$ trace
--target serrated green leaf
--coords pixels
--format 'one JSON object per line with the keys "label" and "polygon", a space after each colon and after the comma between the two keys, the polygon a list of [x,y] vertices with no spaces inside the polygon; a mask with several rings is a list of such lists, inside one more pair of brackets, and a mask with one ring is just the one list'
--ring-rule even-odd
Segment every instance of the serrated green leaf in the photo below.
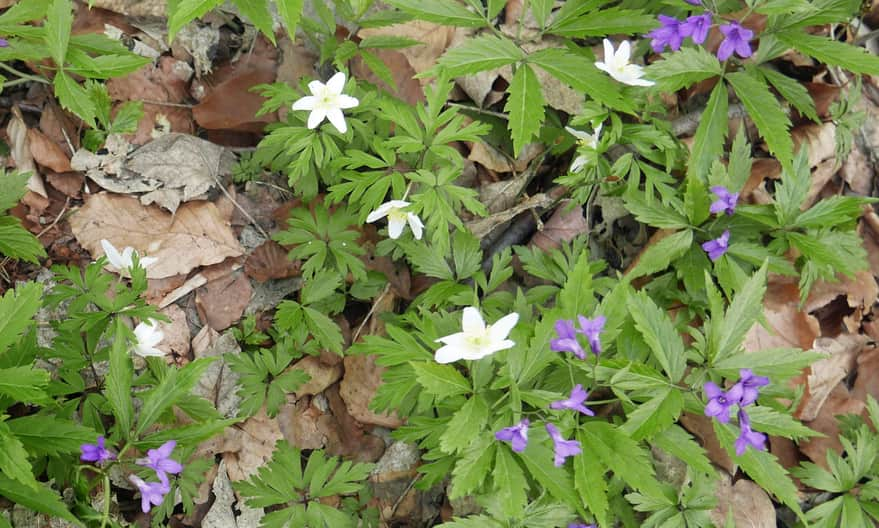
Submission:
{"label": "serrated green leaf", "polygon": [[72,8],[70,0],[54,0],[51,5],[48,11],[45,26],[46,31],[45,36],[45,40],[47,48],[57,67],[63,68],[68,47],[73,19]]}
{"label": "serrated green leaf", "polygon": [[605,36],[615,34],[638,34],[645,33],[658,26],[655,17],[640,10],[613,7],[607,9],[592,11],[586,16],[563,18],[550,25],[546,32],[553,34],[566,37],[582,38],[592,36]]}
{"label": "serrated green leaf", "polygon": [[731,378],[738,377],[740,369],[749,368],[759,375],[769,376],[771,378],[790,378],[800,373],[802,369],[825,357],[823,354],[791,348],[772,348],[748,353],[736,354],[714,363],[713,370],[724,377]]}
{"label": "serrated green leaf", "polygon": [[806,426],[801,422],[793,417],[789,414],[780,412],[768,407],[760,405],[761,406],[750,406],[747,411],[753,428],[773,436],[778,436],[794,440],[806,439],[806,438],[822,436],[822,433],[813,430]]}
{"label": "serrated green leaf", "polygon": [[670,235],[644,250],[636,263],[625,277],[628,282],[642,276],[650,275],[666,269],[670,263],[685,254],[693,243],[693,235],[691,230],[687,229]]}
{"label": "serrated green leaf", "polygon": [[46,399],[46,390],[48,386],[50,377],[48,371],[28,366],[20,366],[0,370],[0,395],[5,395],[17,401],[29,403],[41,402]]}
{"label": "serrated green leaf", "polygon": [[70,111],[82,119],[85,123],[94,128],[95,124],[97,110],[82,86],[78,84],[75,80],[62,71],[59,71],[54,78],[54,82],[55,94],[59,101],[62,107]]}
{"label": "serrated green leaf", "polygon": [[6,421],[10,431],[14,434],[26,449],[39,455],[50,455],[55,456],[71,453],[78,453],[82,443],[94,443],[97,435],[93,430],[68,420],[64,420],[48,415],[30,415]]}
{"label": "serrated green leaf", "polygon": [[201,423],[195,423],[176,428],[162,430],[144,437],[141,441],[136,442],[137,446],[142,449],[149,449],[156,448],[170,440],[176,440],[179,445],[184,446],[192,446],[218,435],[231,426],[243,420],[243,418],[231,418],[220,420],[213,420]]}
{"label": "serrated green leaf", "polygon": [[0,184],[4,190],[0,197],[0,212],[3,212],[13,207],[17,204],[27,191],[27,184],[31,176],[31,172],[17,172],[7,173],[4,171],[0,173]]}
{"label": "serrated green leaf", "polygon": [[304,0],[275,0],[279,15],[283,21],[288,34],[293,41],[296,37],[296,29],[299,23],[304,4]]}
{"label": "serrated green leaf", "polygon": [[661,487],[655,476],[651,460],[646,450],[612,424],[601,421],[591,421],[583,425],[578,436],[582,446],[586,446],[601,460],[602,464],[611,470],[629,486],[649,495],[662,495]]}
{"label": "serrated green leaf", "polygon": [[576,456],[573,463],[574,469],[574,485],[576,490],[580,495],[584,504],[595,517],[600,526],[605,526],[607,522],[607,515],[609,508],[607,493],[607,481],[605,477],[606,470],[598,457],[588,456]]}
{"label": "serrated green leaf", "polygon": [[641,440],[652,437],[658,432],[667,428],[678,419],[683,409],[684,401],[679,388],[668,387],[659,394],[647,401],[639,404],[634,411],[628,414],[626,422],[620,426],[620,430],[626,433],[634,440]]}
{"label": "serrated green leaf", "polygon": [[683,375],[686,365],[685,347],[682,338],[665,311],[657,306],[654,302],[645,292],[641,291],[630,296],[627,305],[636,327],[651,350],[657,361],[673,383],[679,381]]}
{"label": "serrated green leaf", "polygon": [[666,229],[679,229],[689,227],[689,223],[687,219],[668,206],[664,206],[656,202],[648,203],[644,198],[644,194],[639,191],[628,193],[623,197],[626,208],[641,222],[651,226]]}
{"label": "serrated green leaf", "polygon": [[708,175],[712,165],[723,153],[723,147],[728,131],[728,92],[723,82],[718,82],[712,91],[702,115],[695,135],[692,149],[690,155],[687,172],[688,176],[704,178]]}
{"label": "serrated green leaf", "polygon": [[264,0],[233,0],[233,3],[238,9],[243,16],[267,38],[274,44],[276,43],[273,28],[273,23],[272,16],[268,8],[268,3]]}
{"label": "serrated green leaf", "polygon": [[30,488],[23,488],[19,482],[6,477],[0,472],[0,494],[13,502],[35,511],[46,514],[52,517],[63,519],[79,527],[83,526],[82,522],[69,511],[57,492],[48,486],[40,484],[37,492]]}
{"label": "serrated green leaf", "polygon": [[445,452],[450,454],[462,451],[473,442],[476,437],[481,434],[489,415],[489,408],[484,398],[478,394],[471,398],[458,410],[454,414],[447,424],[446,430],[439,438],[440,448]]}
{"label": "serrated green leaf", "polygon": [[206,369],[218,357],[204,357],[191,362],[179,369],[170,368],[161,382],[144,397],[137,423],[135,435],[140,436],[148,428],[166,411],[179,400],[186,397],[199,380]]}
{"label": "serrated green leaf", "polygon": [[494,459],[495,450],[506,449],[485,434],[475,441],[457,458],[452,474],[451,488],[449,494],[450,498],[458,498],[475,492],[481,488],[491,471],[491,464]]}
{"label": "serrated green leaf", "polygon": [[496,493],[503,511],[513,518],[518,518],[524,509],[527,499],[528,485],[523,470],[507,448],[499,448],[496,455],[493,478]]}
{"label": "serrated green leaf", "polygon": [[130,358],[128,333],[121,318],[116,318],[111,335],[112,342],[109,353],[109,370],[106,380],[106,386],[105,395],[115,417],[118,431],[122,438],[127,439],[132,427],[134,412],[131,392],[133,376],[133,366]]}
{"label": "serrated green leaf", "polygon": [[29,460],[27,452],[19,439],[14,436],[5,422],[0,421],[0,445],[2,445],[2,449],[0,449],[0,476],[4,475],[14,480],[21,486],[25,486],[31,489],[31,493],[40,487],[33,474],[33,470]]}
{"label": "serrated green leaf", "polygon": [[793,105],[801,114],[820,124],[820,119],[817,113],[813,99],[806,88],[801,84],[795,80],[777,71],[767,67],[760,67],[759,70],[763,76],[781,95],[785,99]]}
{"label": "serrated green leaf", "polygon": [[803,31],[792,30],[775,33],[776,38],[791,47],[825,64],[840,66],[852,72],[873,75],[879,75],[879,58],[863,49],[855,46],[819,36],[811,35]]}
{"label": "serrated green leaf", "polygon": [[426,2],[422,0],[387,0],[386,3],[419,19],[443,25],[467,27],[479,27],[487,25],[487,21],[478,13],[472,11],[455,0],[433,1]]}
{"label": "serrated green leaf", "polygon": [[344,338],[338,325],[324,313],[309,306],[303,306],[304,319],[309,331],[321,345],[323,347],[338,354],[342,354],[342,347],[344,342]]}
{"label": "serrated green leaf", "polygon": [[655,81],[663,91],[674,92],[692,85],[703,80],[721,75],[724,70],[715,55],[700,47],[685,47],[675,52],[664,55],[663,59],[652,64],[645,68],[647,77]]}
{"label": "serrated green leaf", "polygon": [[527,61],[538,66],[549,74],[578,91],[586,94],[591,98],[614,109],[631,114],[634,112],[631,102],[623,96],[617,83],[595,67],[593,62],[583,56],[575,54],[565,49],[555,48],[547,48],[533,53],[528,56]]}
{"label": "serrated green leaf", "polygon": [[29,282],[9,290],[0,298],[0,355],[4,354],[11,345],[19,340],[20,336],[31,326],[33,317],[41,306],[41,296],[43,292],[43,288],[41,284],[34,282]]}
{"label": "serrated green leaf", "polygon": [[45,16],[50,4],[50,0],[33,0],[25,2],[17,2],[5,11],[0,17],[0,25],[13,25],[43,18]]}
{"label": "serrated green leaf", "polygon": [[752,70],[748,71],[730,73],[726,77],[765,141],[771,153],[775,155],[784,167],[790,167],[793,159],[793,141],[789,132],[791,125],[790,120],[781,107],[758,72]]}
{"label": "serrated green leaf", "polygon": [[591,314],[595,306],[595,298],[592,286],[592,271],[588,251],[584,250],[579,256],[564,285],[558,295],[558,304],[567,316],[572,317],[582,314]]}
{"label": "serrated green leaf", "polygon": [[767,264],[758,269],[734,297],[724,316],[716,342],[716,347],[710,354],[714,362],[718,362],[738,352],[746,334],[763,313],[763,299],[766,289]]}
{"label": "serrated green leaf", "polygon": [[362,39],[359,44],[359,48],[390,49],[398,49],[416,46],[421,46],[425,44],[418,40],[406,37],[393,35],[377,35],[375,36],[369,36]]}
{"label": "serrated green leaf", "polygon": [[46,258],[45,250],[40,242],[31,232],[24,228],[18,218],[11,216],[0,216],[0,255],[4,255],[11,258],[23,260],[31,263],[38,264],[40,258]]}
{"label": "serrated green leaf", "polygon": [[[581,513],[585,513],[582,502],[576,494],[570,473],[561,467],[555,467],[553,463],[554,456],[547,433],[542,426],[529,432],[529,442],[524,452],[517,453],[532,477],[538,483],[555,499],[565,504]],[[590,445],[581,441],[581,447]]]}
{"label": "serrated green leaf", "polygon": [[539,80],[529,65],[523,63],[517,70],[508,89],[509,97],[504,109],[509,115],[508,127],[512,135],[514,152],[519,153],[534,138],[538,135],[542,126],[545,116],[543,95]]}
{"label": "serrated green leaf", "polygon": [[448,50],[437,62],[450,77],[458,77],[483,71],[491,70],[520,61],[525,57],[524,52],[509,39],[489,34],[485,34],[465,40],[462,44]]}
{"label": "serrated green leaf", "polygon": [[699,225],[707,219],[710,215],[710,205],[712,201],[704,182],[703,178],[699,175],[694,174],[687,177],[684,198],[684,204],[688,219],[694,225]]}
{"label": "serrated green leaf", "polygon": [[651,443],[657,446],[680,459],[690,467],[703,473],[711,475],[714,474],[714,469],[706,454],[704,449],[688,432],[678,425],[674,425],[659,432],[652,438]]}
{"label": "serrated green leaf", "polygon": [[452,365],[440,364],[429,362],[411,362],[410,364],[415,371],[417,380],[428,393],[432,394],[438,398],[446,398],[450,396],[461,394],[467,394],[471,392],[471,387],[469,382]]}
{"label": "serrated green leaf", "polygon": [[[178,0],[169,11],[168,22],[168,41],[172,42],[177,32],[190,22],[202,16],[211,10],[223,3],[224,0]],[[281,9],[282,0],[278,0],[279,12]]]}
{"label": "serrated green leaf", "polygon": [[799,214],[796,218],[795,225],[807,229],[817,229],[833,227],[842,224],[853,223],[863,214],[864,206],[875,201],[874,199],[844,196],[833,196],[821,200],[809,209]]}

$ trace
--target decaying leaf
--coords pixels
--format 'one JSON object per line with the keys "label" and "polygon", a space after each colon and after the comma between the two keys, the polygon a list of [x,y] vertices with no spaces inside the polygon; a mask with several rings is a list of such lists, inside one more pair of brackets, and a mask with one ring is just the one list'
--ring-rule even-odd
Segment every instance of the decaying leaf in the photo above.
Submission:
{"label": "decaying leaf", "polygon": [[183,309],[176,305],[170,305],[159,312],[172,320],[168,323],[163,322],[159,323],[159,329],[163,332],[164,336],[163,340],[156,347],[169,355],[173,354],[182,358],[187,358],[190,350],[190,331],[186,315]]}
{"label": "decaying leaf", "polygon": [[81,245],[96,257],[104,254],[99,240],[106,239],[119,249],[130,245],[141,254],[159,259],[147,271],[147,278],[162,278],[189,272],[196,267],[221,262],[228,257],[243,255],[243,250],[227,223],[223,222],[215,206],[211,202],[198,201],[187,203],[180,207],[174,216],[154,206],[143,206],[136,198],[105,193],[89,196],[82,208],[70,217],[71,230]]}
{"label": "decaying leaf", "polygon": [[257,281],[262,282],[272,279],[282,279],[298,275],[300,265],[299,261],[291,261],[288,257],[288,252],[281,247],[278,243],[272,240],[267,240],[252,251],[245,262],[244,268],[247,275]]}
{"label": "decaying leaf", "polygon": [[280,428],[286,439],[291,445],[301,449],[319,449],[325,447],[327,439],[320,425],[324,413],[316,404],[317,399],[303,398],[291,403],[289,402],[282,406],[277,416]]}
{"label": "decaying leaf", "polygon": [[751,328],[745,338],[743,346],[746,351],[757,351],[769,348],[800,348],[806,350],[811,349],[814,341],[820,334],[820,325],[815,317],[799,309],[799,290],[794,279],[772,276],[769,281],[764,301],[764,314],[770,329],[768,330],[758,323]]}
{"label": "decaying leaf", "polygon": [[564,243],[569,242],[578,236],[588,232],[589,228],[582,209],[570,200],[564,200],[557,208],[553,214],[540,230],[532,236],[531,243],[546,251],[559,248]]}
{"label": "decaying leaf", "polygon": [[196,307],[202,320],[209,326],[218,331],[224,330],[238,321],[249,303],[253,291],[248,278],[242,273],[232,272],[210,282],[196,290]]}
{"label": "decaying leaf", "polygon": [[816,339],[813,346],[814,350],[825,353],[827,357],[812,364],[809,368],[806,375],[806,393],[796,414],[798,418],[804,421],[810,421],[816,418],[825,402],[831,393],[855,366],[855,360],[863,349],[867,340],[866,336],[858,334],[844,334],[833,339],[823,337]]}
{"label": "decaying leaf", "polygon": [[239,375],[233,371],[222,357],[226,354],[240,354],[240,348],[234,336],[230,332],[221,335],[208,326],[204,326],[192,341],[192,348],[193,354],[196,359],[204,357],[221,357],[209,366],[194,389],[193,394],[203,396],[214,404],[216,409],[225,417],[231,417],[237,415],[241,399],[237,394]]}
{"label": "decaying leaf", "polygon": [[212,486],[214,501],[201,523],[202,528],[257,528],[264,514],[263,508],[256,509],[248,507],[244,501],[237,500],[227,472],[225,461],[221,460]]}
{"label": "decaying leaf", "polygon": [[39,130],[31,128],[27,130],[27,134],[29,146],[34,159],[38,164],[60,173],[72,171],[68,155],[62,150],[60,146],[49,138]]}
{"label": "decaying leaf", "polygon": [[44,198],[48,196],[42,180],[39,176],[31,149],[27,125],[26,125],[18,107],[12,107],[12,116],[7,125],[6,131],[9,139],[10,153],[17,169],[22,172],[31,172],[31,176],[28,182],[28,189],[33,192],[38,194]]}
{"label": "decaying leaf", "polygon": [[748,479],[739,479],[733,485],[731,477],[727,473],[719,479],[715,493],[719,503],[710,514],[715,526],[726,526],[726,521],[730,512],[733,520],[733,526],[740,528],[776,528],[776,513],[774,505],[767,493],[758,485]]}

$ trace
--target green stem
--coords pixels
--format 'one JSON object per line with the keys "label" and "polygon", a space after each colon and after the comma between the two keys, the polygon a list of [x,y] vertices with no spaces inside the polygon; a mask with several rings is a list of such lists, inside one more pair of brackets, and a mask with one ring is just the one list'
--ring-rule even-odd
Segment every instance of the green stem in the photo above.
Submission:
{"label": "green stem", "polygon": [[101,523],[101,528],[105,528],[109,520],[111,498],[110,487],[110,482],[109,475],[105,473],[103,478],[104,494],[104,500],[102,516]]}
{"label": "green stem", "polygon": [[20,78],[4,84],[8,86],[25,82],[37,82],[45,84],[51,84],[49,81],[42,77],[25,73],[15,69],[3,62],[0,62],[0,68]]}

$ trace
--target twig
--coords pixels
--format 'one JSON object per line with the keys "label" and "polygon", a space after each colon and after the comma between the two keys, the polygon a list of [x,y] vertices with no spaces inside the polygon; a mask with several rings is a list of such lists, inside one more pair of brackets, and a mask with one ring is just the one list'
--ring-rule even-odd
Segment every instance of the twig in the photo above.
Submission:
{"label": "twig", "polygon": [[509,116],[502,113],[484,109],[474,106],[466,105],[458,103],[452,102],[447,102],[446,106],[474,112],[481,114],[496,117],[505,120],[509,120]]}
{"label": "twig", "polygon": [[380,294],[372,304],[368,312],[356,330],[352,337],[351,344],[355,343],[359,337],[364,327],[370,320],[380,302],[389,292],[391,287],[391,283],[388,283]]}
{"label": "twig", "polygon": [[57,224],[65,213],[70,203],[70,197],[68,196],[62,209],[59,213],[55,218],[52,223],[47,226],[36,235],[36,238],[40,239],[39,238],[48,231],[57,225]]}
{"label": "twig", "polygon": [[423,474],[418,473],[415,477],[413,477],[410,481],[405,489],[402,493],[396,500],[392,507],[390,515],[387,520],[393,519],[394,516],[399,506]]}
{"label": "twig", "polygon": [[166,102],[147,100],[136,100],[145,104],[149,104],[153,105],[175,107],[191,109],[196,105],[185,103],[178,103]]}

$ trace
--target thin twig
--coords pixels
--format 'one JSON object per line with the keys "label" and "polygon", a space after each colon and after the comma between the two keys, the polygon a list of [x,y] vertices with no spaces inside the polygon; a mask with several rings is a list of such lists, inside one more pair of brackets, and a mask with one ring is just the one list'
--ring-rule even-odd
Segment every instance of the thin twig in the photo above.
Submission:
{"label": "thin twig", "polygon": [[380,294],[371,305],[370,309],[362,321],[353,335],[351,342],[352,344],[356,342],[360,335],[364,327],[370,320],[380,302],[389,292],[391,287],[391,283],[388,283]]}
{"label": "thin twig", "polygon": [[70,203],[70,197],[68,196],[62,209],[59,213],[55,218],[52,223],[47,226],[36,235],[36,238],[40,239],[39,238],[48,231],[57,225],[57,224],[65,213]]}
{"label": "thin twig", "polygon": [[390,515],[387,520],[393,519],[394,516],[399,506],[423,474],[418,473],[415,477],[413,477],[410,481],[406,488],[403,492],[396,500],[392,507]]}
{"label": "thin twig", "polygon": [[484,109],[474,106],[467,105],[453,102],[447,102],[446,105],[448,107],[458,108],[463,110],[475,112],[480,114],[487,115],[499,118],[505,120],[509,120],[509,116],[506,114],[489,110]]}

